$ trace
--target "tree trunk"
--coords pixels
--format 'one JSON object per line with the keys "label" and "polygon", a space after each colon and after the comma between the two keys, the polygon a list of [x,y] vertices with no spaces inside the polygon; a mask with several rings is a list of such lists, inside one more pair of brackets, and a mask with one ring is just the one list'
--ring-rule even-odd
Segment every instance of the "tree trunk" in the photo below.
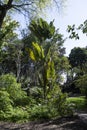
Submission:
{"label": "tree trunk", "polygon": [[0,5],[0,29],[2,27],[3,21],[6,15],[8,10],[12,8],[12,4],[13,0],[8,0],[8,3],[6,4]]}
{"label": "tree trunk", "polygon": [[21,68],[21,51],[19,51],[17,55],[16,63],[17,71],[17,82],[20,82],[20,78]]}
{"label": "tree trunk", "polygon": [[7,11],[8,10],[2,9],[4,10],[0,10],[0,29],[2,27],[3,21],[6,15]]}

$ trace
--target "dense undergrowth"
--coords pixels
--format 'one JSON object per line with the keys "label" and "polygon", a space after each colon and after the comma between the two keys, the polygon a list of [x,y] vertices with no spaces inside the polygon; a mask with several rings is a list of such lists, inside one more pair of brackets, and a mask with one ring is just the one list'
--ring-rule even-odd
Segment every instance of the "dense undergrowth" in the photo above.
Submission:
{"label": "dense undergrowth", "polygon": [[35,96],[33,95],[27,96],[26,92],[21,89],[21,84],[16,82],[16,77],[11,74],[5,74],[7,75],[2,75],[0,78],[0,120],[3,121],[20,122],[26,122],[31,120],[48,119],[54,118],[56,117],[68,115],[72,115],[72,111],[70,107],[70,103],[67,103],[66,100],[67,95],[62,93],[61,91],[54,93],[54,91],[50,93],[46,99],[45,99],[41,97],[35,98]]}
{"label": "dense undergrowth", "polygon": [[11,74],[5,74],[7,75],[2,75],[0,78],[0,120],[3,121],[20,122],[26,122],[32,120],[49,119],[58,117],[63,116],[63,117],[67,115],[71,116],[72,115],[74,110],[83,110],[83,108],[86,108],[85,99],[85,97],[75,97],[69,98],[68,99],[67,94],[64,94],[60,91],[59,90],[54,93],[54,91],[49,94],[46,99],[42,98],[39,92],[39,95],[36,99],[36,95],[34,95],[34,93],[29,96],[27,96],[26,92],[21,89],[21,84],[16,82],[16,77]]}

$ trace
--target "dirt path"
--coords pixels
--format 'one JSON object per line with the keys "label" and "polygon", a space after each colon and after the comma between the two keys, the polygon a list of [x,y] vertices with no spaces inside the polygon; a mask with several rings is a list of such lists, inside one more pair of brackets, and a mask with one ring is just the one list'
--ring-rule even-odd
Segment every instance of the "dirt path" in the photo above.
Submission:
{"label": "dirt path", "polygon": [[35,122],[31,122],[22,124],[10,123],[4,122],[0,122],[0,130],[87,130],[87,126],[83,123],[81,121],[78,117],[74,117],[70,118],[69,117],[67,118],[62,118],[54,120],[41,122],[42,121]]}

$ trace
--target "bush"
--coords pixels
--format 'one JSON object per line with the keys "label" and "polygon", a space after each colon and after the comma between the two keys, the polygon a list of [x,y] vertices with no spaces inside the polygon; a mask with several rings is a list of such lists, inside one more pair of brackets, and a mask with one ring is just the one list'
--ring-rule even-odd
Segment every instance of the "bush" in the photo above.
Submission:
{"label": "bush", "polygon": [[40,119],[46,119],[44,120],[49,119],[53,117],[53,114],[51,110],[53,109],[50,108],[49,110],[49,106],[48,106],[44,104],[45,105],[40,104],[39,105],[35,105],[31,110],[29,108],[29,110],[30,115],[29,113],[30,117],[31,120]]}
{"label": "bush", "polygon": [[67,94],[65,94],[59,93],[54,99],[52,104],[54,107],[57,114],[58,115],[63,116],[70,115],[68,116],[73,115],[73,112],[71,108],[70,104],[68,104],[66,100],[67,96]]}
{"label": "bush", "polygon": [[54,98],[50,98],[49,100],[47,99],[48,100],[43,100],[41,103],[36,105],[34,103],[33,107],[30,108],[32,109],[28,108],[28,113],[30,113],[29,116],[30,114],[30,118],[31,120],[40,119],[48,119],[56,117],[69,115],[69,116],[73,115],[72,107],[71,104],[67,103],[66,100],[66,96],[67,98],[66,94],[64,94],[60,93],[60,94],[55,96]]}
{"label": "bush", "polygon": [[86,97],[87,99],[87,74],[86,74],[82,76],[80,76],[80,78],[75,81],[77,87],[79,87],[83,95],[84,94]]}
{"label": "bush", "polygon": [[12,111],[8,111],[4,112],[5,111],[0,111],[0,120],[5,121],[18,122],[24,122],[28,121],[29,117],[29,115],[27,111],[25,110],[22,109],[24,108],[15,107],[17,108],[13,108]]}
{"label": "bush", "polygon": [[12,106],[13,102],[9,97],[11,96],[8,94],[8,92],[1,90],[0,91],[0,111],[5,111],[3,112],[10,111],[11,108],[12,110]]}
{"label": "bush", "polygon": [[[0,77],[0,89],[3,90],[7,91],[8,95],[9,93],[9,97],[12,101],[13,99],[14,105],[18,106],[16,105],[25,105],[26,102],[26,104],[29,103],[28,100],[26,92],[24,92],[21,88],[21,84],[19,83],[17,83],[16,78],[14,75],[10,74],[6,74],[1,76]],[[22,104],[20,104],[21,101]]]}
{"label": "bush", "polygon": [[13,102],[10,98],[10,94],[9,96],[8,92],[1,90],[0,91],[0,120],[8,120],[10,118],[11,114],[12,110],[13,112],[13,106],[12,108]]}
{"label": "bush", "polygon": [[19,106],[22,107],[20,106],[24,107],[31,104],[31,101],[29,97],[25,96],[21,98],[15,100],[15,106]]}
{"label": "bush", "polygon": [[17,108],[14,108],[13,112],[11,114],[10,120],[13,122],[24,122],[28,121],[29,117],[29,115],[27,111],[25,110],[22,109],[24,108],[15,107]]}

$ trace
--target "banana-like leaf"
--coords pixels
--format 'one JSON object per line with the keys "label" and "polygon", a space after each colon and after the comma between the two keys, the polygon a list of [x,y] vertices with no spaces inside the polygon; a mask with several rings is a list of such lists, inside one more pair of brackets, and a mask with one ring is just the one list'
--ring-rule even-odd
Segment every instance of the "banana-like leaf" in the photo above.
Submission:
{"label": "banana-like leaf", "polygon": [[34,61],[36,61],[43,60],[45,56],[44,55],[44,49],[41,47],[43,46],[41,46],[37,43],[32,42],[34,43],[32,43],[33,49],[32,50],[28,48],[26,48],[26,50],[29,54],[30,58]]}
{"label": "banana-like leaf", "polygon": [[38,55],[41,51],[40,45],[37,43],[32,42],[33,47],[38,53]]}
{"label": "banana-like leaf", "polygon": [[47,70],[47,79],[49,79],[53,80],[55,77],[55,71],[54,66],[54,62],[49,60]]}
{"label": "banana-like leaf", "polygon": [[41,60],[44,58],[44,51],[42,47],[43,46],[41,46],[37,43],[32,42],[34,43],[32,43],[34,50],[34,52],[38,59]]}
{"label": "banana-like leaf", "polygon": [[29,55],[32,60],[36,61],[36,58],[34,53],[30,48],[29,53]]}

